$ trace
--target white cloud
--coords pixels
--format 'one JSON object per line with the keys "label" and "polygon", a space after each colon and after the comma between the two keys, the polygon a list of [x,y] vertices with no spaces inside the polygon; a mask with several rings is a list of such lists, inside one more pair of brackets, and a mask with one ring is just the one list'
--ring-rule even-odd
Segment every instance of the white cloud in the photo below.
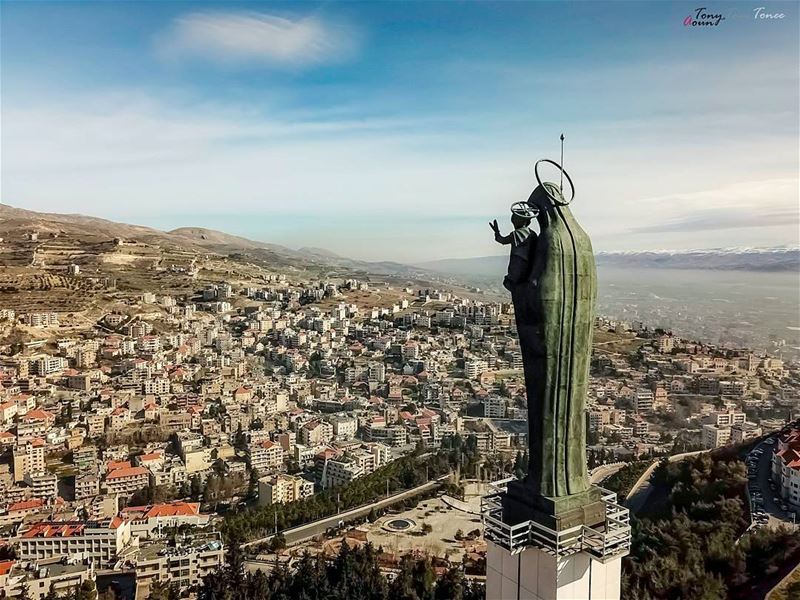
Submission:
{"label": "white cloud", "polygon": [[[258,234],[221,223],[217,227],[256,238],[297,246],[315,244],[357,258],[416,260],[498,253],[485,222],[493,216],[505,222],[511,202],[527,197],[533,183],[532,162],[543,153],[557,155],[558,123],[529,130],[491,121],[476,131],[474,112],[403,114],[394,117],[356,118],[353,110],[310,109],[299,113],[270,106],[199,102],[188,97],[123,90],[115,93],[44,95],[28,102],[3,103],[3,202],[33,210],[76,212],[135,222],[140,217],[157,226],[159,217],[174,215],[170,225],[215,224],[214,215],[237,215],[248,225],[287,223],[285,234]],[[797,148],[791,122],[769,119],[757,123],[725,112],[714,120],[688,112],[683,124],[669,118],[635,119],[567,126],[566,164],[578,187],[574,210],[599,250],[711,247],[797,243]],[[285,215],[313,215],[300,227]]]}
{"label": "white cloud", "polygon": [[357,50],[359,43],[359,34],[353,27],[341,21],[335,21],[314,15],[305,17],[288,17],[256,12],[195,12],[177,18],[165,35],[158,40],[158,48],[165,57],[174,59],[193,58],[204,59],[222,63],[251,63],[294,67],[335,62],[351,57]]}

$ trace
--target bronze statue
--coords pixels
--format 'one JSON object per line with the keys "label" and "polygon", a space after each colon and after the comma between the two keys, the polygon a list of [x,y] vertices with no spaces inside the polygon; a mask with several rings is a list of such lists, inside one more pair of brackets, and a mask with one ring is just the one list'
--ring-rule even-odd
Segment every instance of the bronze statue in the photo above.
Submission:
{"label": "bronze statue", "polygon": [[[585,444],[586,430],[585,403],[589,371],[596,288],[595,262],[590,239],[576,221],[562,193],[562,186],[547,182],[542,183],[538,173],[539,164],[546,161],[561,168],[555,161],[544,160],[537,163],[536,175],[538,184],[525,203],[516,203],[512,208],[512,219],[515,229],[509,236],[501,236],[495,220],[491,225],[498,242],[511,244],[508,272],[503,284],[511,293],[522,355],[528,404],[529,442],[529,472],[524,480],[510,484],[504,508],[511,518],[545,520],[550,526],[597,520],[601,509],[597,489],[590,486],[587,469]],[[538,235],[526,228],[534,216],[540,229]]]}

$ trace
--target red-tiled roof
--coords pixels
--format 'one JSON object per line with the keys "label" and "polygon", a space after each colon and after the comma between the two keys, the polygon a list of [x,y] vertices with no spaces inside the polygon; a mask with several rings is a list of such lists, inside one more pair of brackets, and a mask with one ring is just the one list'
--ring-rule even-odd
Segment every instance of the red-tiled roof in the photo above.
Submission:
{"label": "red-tiled roof", "polygon": [[139,462],[143,461],[156,460],[162,458],[162,454],[159,452],[154,452],[152,453],[144,454],[139,456]]}
{"label": "red-tiled roof", "polygon": [[55,537],[68,537],[82,534],[86,525],[82,523],[62,523],[43,522],[34,524],[22,533],[21,537],[26,538],[42,537],[46,538]]}
{"label": "red-tiled roof", "polygon": [[124,468],[128,468],[132,466],[132,463],[129,461],[109,461],[106,466],[108,471],[112,471],[116,469]]}
{"label": "red-tiled roof", "polygon": [[38,420],[49,420],[54,418],[53,414],[41,409],[35,409],[27,412],[24,418],[25,421]]}
{"label": "red-tiled roof", "polygon": [[119,468],[112,471],[106,476],[106,480],[116,479],[146,475],[149,473],[148,469],[141,467],[130,467],[126,468]]}
{"label": "red-tiled roof", "polygon": [[28,500],[22,501],[10,505],[8,509],[9,512],[31,510],[37,509],[43,506],[44,502],[42,498],[36,498]]}
{"label": "red-tiled roof", "polygon": [[155,505],[146,513],[145,518],[149,518],[169,516],[190,516],[199,515],[200,503],[174,502]]}

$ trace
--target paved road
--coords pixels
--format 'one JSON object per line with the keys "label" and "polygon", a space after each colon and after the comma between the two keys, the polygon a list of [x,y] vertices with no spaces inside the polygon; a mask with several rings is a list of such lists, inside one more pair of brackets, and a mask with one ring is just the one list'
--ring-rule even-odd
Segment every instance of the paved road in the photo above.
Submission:
{"label": "paved road", "polygon": [[[417,495],[434,488],[450,476],[446,475],[412,489],[401,492],[369,504],[309,523],[281,531],[289,545],[306,541],[323,533],[330,528],[366,516],[372,509],[379,510],[406,498]],[[242,544],[243,548],[263,543],[269,541],[273,536],[271,535]]]}
{"label": "paved road", "polygon": [[590,482],[597,485],[629,464],[626,462],[618,462],[598,466],[590,472]]}

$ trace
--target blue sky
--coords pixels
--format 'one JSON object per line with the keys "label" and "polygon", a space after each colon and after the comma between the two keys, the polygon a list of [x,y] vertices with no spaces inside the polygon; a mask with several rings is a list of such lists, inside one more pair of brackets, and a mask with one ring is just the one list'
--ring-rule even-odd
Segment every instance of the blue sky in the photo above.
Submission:
{"label": "blue sky", "polygon": [[[500,253],[485,222],[491,217],[507,223],[508,205],[527,196],[535,182],[531,165],[541,156],[557,158],[559,133],[567,134],[565,162],[577,185],[575,211],[600,251],[798,244],[798,5],[794,3],[713,3],[706,10],[726,16],[718,27],[686,27],[682,21],[703,3],[512,2],[253,3],[127,2],[86,3],[4,2],[2,6],[2,202],[35,210],[82,213],[158,227],[207,226],[293,247],[318,245],[357,258],[409,261]],[[753,9],[760,6],[783,19],[755,19]]]}

